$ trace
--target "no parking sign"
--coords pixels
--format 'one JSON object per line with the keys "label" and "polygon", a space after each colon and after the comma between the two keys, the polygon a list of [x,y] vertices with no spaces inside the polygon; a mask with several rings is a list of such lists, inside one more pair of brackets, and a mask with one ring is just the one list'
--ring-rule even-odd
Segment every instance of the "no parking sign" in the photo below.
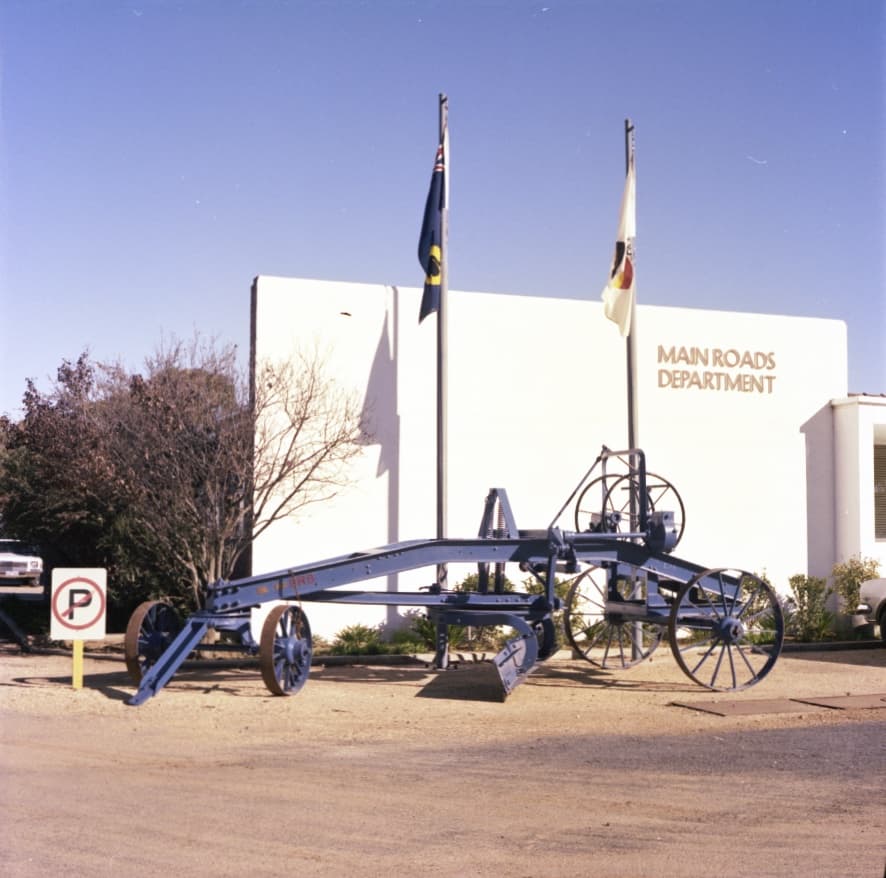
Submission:
{"label": "no parking sign", "polygon": [[104,639],[106,631],[106,570],[102,568],[54,568],[52,575],[51,624],[50,637],[55,640],[89,640]]}

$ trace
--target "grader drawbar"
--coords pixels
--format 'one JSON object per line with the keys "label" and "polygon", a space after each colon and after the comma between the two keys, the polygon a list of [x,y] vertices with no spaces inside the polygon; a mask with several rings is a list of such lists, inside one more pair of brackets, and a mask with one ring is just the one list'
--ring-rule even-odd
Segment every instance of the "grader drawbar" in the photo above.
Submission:
{"label": "grader drawbar", "polygon": [[[146,601],[131,616],[125,637],[126,666],[138,689],[127,703],[138,706],[159,692],[212,629],[226,634],[232,648],[257,656],[265,686],[276,695],[293,695],[303,687],[310,672],[313,647],[306,605],[322,602],[424,608],[436,631],[435,669],[449,667],[449,626],[498,626],[515,632],[493,659],[505,697],[558,648],[558,620],[574,656],[610,672],[627,669],[648,658],[666,636],[678,665],[696,683],[712,690],[740,690],[761,681],[774,666],[783,644],[784,621],[778,598],[767,582],[750,572],[724,568],[705,568],[672,555],[683,534],[686,516],[681,498],[669,481],[647,471],[642,450],[611,451],[605,447],[546,529],[518,530],[505,489],[488,491],[477,538],[406,541],[238,580],[220,581],[208,588],[204,608],[182,621],[169,604]],[[422,568],[434,569],[434,581],[425,589],[408,592],[355,590],[346,586]],[[471,591],[442,589],[436,574],[443,564],[477,564],[477,589]],[[507,591],[506,565],[516,565],[536,587],[525,592]],[[257,641],[250,626],[251,609],[273,601]],[[574,530],[560,524],[572,501]]]}

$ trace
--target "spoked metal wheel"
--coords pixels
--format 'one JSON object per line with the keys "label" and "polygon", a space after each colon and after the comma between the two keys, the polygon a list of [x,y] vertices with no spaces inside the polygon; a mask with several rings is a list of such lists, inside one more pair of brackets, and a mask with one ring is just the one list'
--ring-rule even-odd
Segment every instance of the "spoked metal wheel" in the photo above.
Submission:
{"label": "spoked metal wheel", "polygon": [[661,642],[663,626],[639,620],[638,616],[646,607],[646,580],[639,578],[630,579],[620,578],[610,584],[611,573],[607,568],[591,567],[575,580],[567,596],[564,623],[566,637],[576,652],[592,664],[607,670],[620,670],[630,668],[648,658]]}
{"label": "spoked metal wheel", "polygon": [[276,695],[291,695],[296,693],[304,686],[310,671],[312,655],[312,641],[310,628],[306,615],[296,606],[282,605],[273,608],[266,618],[262,629],[259,652],[260,666],[263,680],[269,691]]}
{"label": "spoked metal wheel", "polygon": [[145,672],[155,663],[178,634],[182,626],[180,618],[172,606],[160,601],[146,601],[139,605],[129,619],[124,640],[124,650],[126,666],[131,679],[136,685],[140,683]]}
{"label": "spoked metal wheel", "polygon": [[596,477],[586,486],[579,496],[575,508],[575,531],[600,530],[604,502],[609,489],[614,483],[623,477],[617,472]]}
{"label": "spoked metal wheel", "polygon": [[699,685],[718,691],[741,690],[757,683],[767,675],[774,665],[782,648],[784,633],[784,618],[777,596],[770,586],[754,574],[730,569],[711,569],[700,573],[680,588],[669,617],[669,636],[674,655],[683,671]]}
{"label": "spoked metal wheel", "polygon": [[[603,506],[604,512],[619,512],[622,519],[616,530],[626,533],[638,531],[640,526],[639,519],[639,482],[635,475],[624,475],[610,484],[606,493]],[[647,515],[657,510],[673,512],[676,532],[676,540],[674,548],[681,539],[685,525],[685,509],[680,495],[669,481],[653,473],[646,472],[647,503]],[[632,502],[634,511],[631,515]]]}

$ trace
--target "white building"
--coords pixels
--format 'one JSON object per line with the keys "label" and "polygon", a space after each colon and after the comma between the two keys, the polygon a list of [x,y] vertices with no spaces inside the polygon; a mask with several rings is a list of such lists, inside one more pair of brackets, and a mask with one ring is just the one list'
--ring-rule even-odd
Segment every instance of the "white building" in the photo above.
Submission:
{"label": "white building", "polygon": [[877,558],[882,566],[881,574],[886,576],[886,396],[855,396],[832,400],[835,471],[835,559],[841,561],[855,554]]}
{"label": "white building", "polygon": [[[764,572],[781,591],[795,572],[826,576],[834,563],[859,552],[886,560],[886,397],[848,397],[846,327],[842,321],[639,305],[637,316],[637,436],[650,468],[677,486],[686,508],[686,530],[676,554],[699,564]],[[619,450],[627,445],[625,343],[597,301],[450,291],[448,302],[448,536],[475,537],[488,488],[505,487],[520,528],[546,528],[603,446]],[[373,442],[353,465],[354,485],[306,517],[273,525],[254,545],[253,570],[260,573],[395,542],[436,535],[436,314],[418,325],[420,289],[259,276],[252,290],[252,353],[256,360],[288,358],[295,350],[322,350],[330,376],[360,394]],[[315,632],[327,637],[351,622],[395,622],[395,610],[322,606],[309,610]],[[425,571],[377,583],[382,590],[430,585]]]}

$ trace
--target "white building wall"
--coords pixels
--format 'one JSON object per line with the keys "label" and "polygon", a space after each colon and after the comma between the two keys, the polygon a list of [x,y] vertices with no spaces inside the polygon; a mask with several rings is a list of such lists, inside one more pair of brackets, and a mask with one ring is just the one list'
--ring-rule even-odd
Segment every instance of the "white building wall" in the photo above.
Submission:
{"label": "white building wall", "polygon": [[[846,395],[846,330],[840,321],[640,306],[637,317],[638,436],[650,469],[673,482],[685,502],[687,527],[677,554],[700,564],[764,571],[783,589],[790,575],[833,562],[834,518],[832,458],[825,447],[834,440],[829,399]],[[449,479],[447,535],[475,537],[488,488],[506,487],[519,528],[545,528],[604,444],[617,450],[626,447],[625,344],[597,301],[449,292]],[[313,346],[326,350],[329,372],[363,398],[373,443],[354,465],[355,486],[298,522],[287,521],[270,529],[256,541],[252,566],[257,573],[402,540],[435,536],[435,391],[436,315],[418,324],[420,289],[262,277],[255,282],[253,341],[256,358],[281,358]],[[311,607],[313,629],[326,637],[352,622],[396,621],[394,611],[355,607]],[[433,572],[419,571],[376,587],[409,589],[429,584]],[[451,570],[451,583],[469,571]],[[570,508],[564,526],[572,528]]]}
{"label": "white building wall", "polygon": [[836,561],[842,562],[855,555],[877,559],[881,566],[881,576],[886,572],[886,541],[875,539],[873,450],[875,444],[886,445],[886,398],[858,396],[833,400],[835,431],[836,489]]}

